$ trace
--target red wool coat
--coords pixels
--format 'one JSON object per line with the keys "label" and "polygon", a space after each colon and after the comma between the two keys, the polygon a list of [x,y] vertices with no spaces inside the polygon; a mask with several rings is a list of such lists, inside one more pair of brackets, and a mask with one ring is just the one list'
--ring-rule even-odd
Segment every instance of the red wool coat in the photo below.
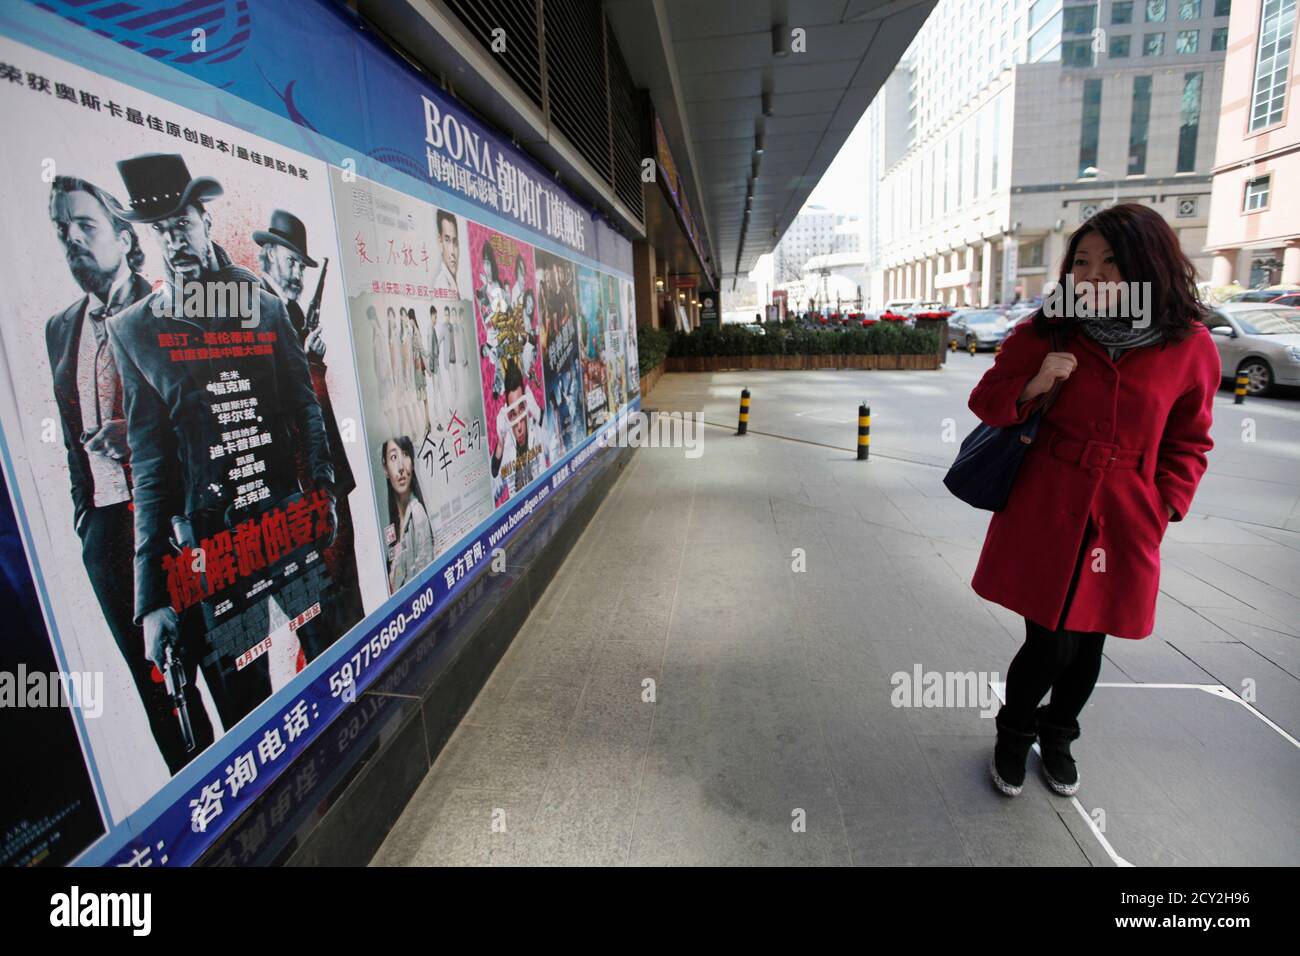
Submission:
{"label": "red wool coat", "polygon": [[[1037,440],[1025,456],[1005,509],[992,517],[972,584],[978,594],[1048,628],[1057,627],[1080,550],[1085,549],[1084,565],[1063,627],[1137,639],[1152,633],[1159,580],[1159,547],[1169,520],[1166,502],[1176,510],[1173,520],[1183,520],[1207,464],[1214,397],[1220,385],[1220,360],[1208,330],[1199,323],[1183,342],[1125,351],[1113,362],[1105,349],[1080,332],[1070,338],[1067,348],[1079,362],[1043,419]],[[1000,428],[1023,422],[1043,398],[1017,406],[1017,397],[1050,351],[1050,339],[1037,335],[1028,319],[1011,331],[994,363],[971,393],[968,406],[986,424]]]}

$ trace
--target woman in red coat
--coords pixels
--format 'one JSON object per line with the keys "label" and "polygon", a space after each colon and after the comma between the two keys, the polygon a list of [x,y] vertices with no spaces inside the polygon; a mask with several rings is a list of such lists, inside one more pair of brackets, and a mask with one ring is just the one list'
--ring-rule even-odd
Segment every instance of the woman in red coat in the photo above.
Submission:
{"label": "woman in red coat", "polygon": [[[998,738],[990,768],[996,787],[1012,797],[1022,790],[1028,751],[1037,735],[1047,784],[1066,796],[1078,790],[1078,772],[1068,746],[1079,734],[1078,717],[1097,680],[1105,635],[1139,640],[1152,632],[1159,579],[1159,547],[1169,521],[1183,520],[1206,465],[1214,397],[1220,385],[1220,363],[1195,288],[1195,273],[1172,229],[1156,211],[1137,204],[1120,204],[1097,213],[1072,235],[1059,277],[1062,292],[1095,293],[1093,317],[1079,317],[1081,303],[1049,296],[1041,310],[1012,330],[994,364],[972,392],[968,405],[984,423],[998,428],[1024,422],[1058,381],[1061,386],[1019,471],[1007,507],[992,518],[972,584],[976,593],[1025,617],[1027,639],[1007,670],[1006,702],[997,716]],[[1111,283],[1123,283],[1131,293],[1126,304]],[[1053,351],[1052,331],[1063,344]],[[1050,689],[1050,704],[1038,706]]]}

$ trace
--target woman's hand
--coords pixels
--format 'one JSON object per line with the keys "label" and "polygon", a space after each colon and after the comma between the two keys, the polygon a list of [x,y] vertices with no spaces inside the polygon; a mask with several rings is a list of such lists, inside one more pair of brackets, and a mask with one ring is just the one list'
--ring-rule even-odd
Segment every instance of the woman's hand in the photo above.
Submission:
{"label": "woman's hand", "polygon": [[1049,352],[1044,358],[1039,372],[1026,384],[1017,401],[1024,402],[1047,393],[1057,381],[1065,381],[1077,367],[1077,359],[1071,352]]}

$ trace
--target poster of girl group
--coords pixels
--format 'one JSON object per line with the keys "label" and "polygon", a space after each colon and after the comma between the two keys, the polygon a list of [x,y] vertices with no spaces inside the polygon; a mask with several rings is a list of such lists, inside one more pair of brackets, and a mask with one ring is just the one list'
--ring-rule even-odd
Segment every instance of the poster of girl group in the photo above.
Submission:
{"label": "poster of girl group", "polygon": [[[25,674],[22,684],[0,681],[0,739],[23,780],[0,803],[0,864],[192,863],[343,707],[329,672],[387,622],[416,585],[446,601],[492,530],[502,539],[554,470],[633,397],[627,366],[634,340],[628,279],[591,266],[629,261],[626,241],[598,230],[568,195],[552,195],[564,233],[529,231],[461,191],[450,158],[407,147],[431,172],[369,142],[378,127],[417,131],[430,96],[523,177],[538,178],[528,160],[354,30],[330,5],[304,0],[292,16],[314,16],[319,46],[378,108],[354,124],[351,112],[330,113],[337,91],[304,81],[294,106],[243,79],[254,72],[248,49],[283,71],[310,63],[274,42],[286,7],[264,0],[241,3],[253,26],[217,57],[144,57],[131,18],[107,10],[97,31],[85,30],[62,1],[0,8],[0,113],[6,218],[0,249],[6,291],[0,306],[0,600],[23,625],[5,645],[2,675]],[[409,106],[415,123],[387,114]]]}

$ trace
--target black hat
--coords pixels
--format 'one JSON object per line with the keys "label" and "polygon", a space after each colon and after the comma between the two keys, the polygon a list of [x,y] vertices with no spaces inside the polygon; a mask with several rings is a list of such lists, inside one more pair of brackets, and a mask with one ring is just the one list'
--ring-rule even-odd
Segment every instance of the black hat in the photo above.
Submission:
{"label": "black hat", "polygon": [[317,262],[310,258],[307,253],[306,232],[305,227],[301,220],[287,211],[277,209],[273,211],[267,231],[254,231],[252,238],[260,246],[270,242],[284,246],[297,254],[308,268],[317,268]]}
{"label": "black hat", "polygon": [[154,153],[141,155],[117,162],[117,166],[130,198],[128,209],[118,206],[115,211],[124,219],[134,222],[154,222],[173,216],[193,201],[204,202],[221,195],[223,191],[219,183],[210,177],[192,178],[182,156],[178,154],[162,154]]}

